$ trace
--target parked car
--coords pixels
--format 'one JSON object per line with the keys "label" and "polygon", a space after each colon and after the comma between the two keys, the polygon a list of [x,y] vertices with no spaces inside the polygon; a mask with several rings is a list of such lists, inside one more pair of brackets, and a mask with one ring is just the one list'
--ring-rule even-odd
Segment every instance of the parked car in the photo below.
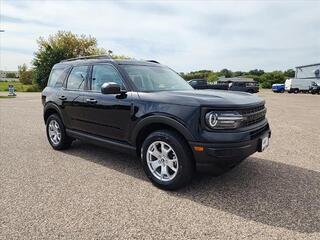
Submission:
{"label": "parked car", "polygon": [[313,82],[311,83],[310,92],[312,94],[320,94],[320,83]]}
{"label": "parked car", "polygon": [[195,89],[214,89],[214,85],[212,84],[208,84],[206,79],[192,79],[187,82]]}
{"label": "parked car", "polygon": [[272,91],[274,92],[278,92],[283,93],[285,90],[285,84],[273,84],[272,87]]}
{"label": "parked car", "polygon": [[238,81],[227,78],[226,79],[225,81],[219,81],[213,84],[208,84],[206,79],[193,79],[188,81],[189,84],[195,89],[217,89],[222,90],[239,91],[252,93],[256,93],[259,92],[259,86],[257,82],[253,81]]}
{"label": "parked car", "polygon": [[313,81],[314,80],[308,79],[297,78],[293,78],[291,79],[287,79],[285,82],[285,90],[289,93],[290,93],[309,92],[311,85]]}
{"label": "parked car", "polygon": [[69,148],[75,139],[86,141],[137,155],[141,159],[144,170],[149,179],[157,186],[164,189],[177,189],[184,186],[190,182],[195,171],[207,171],[217,174],[221,174],[229,170],[255,152],[262,151],[268,146],[271,133],[266,116],[265,102],[260,97],[246,93],[211,90],[196,91],[185,80],[169,68],[155,62],[128,60],[111,60],[104,56],[96,56],[65,60],[53,66],[47,86],[42,92],[43,114],[48,141],[54,149],[59,150]]}
{"label": "parked car", "polygon": [[253,79],[248,78],[244,78],[238,77],[230,78],[220,77],[215,86],[223,86],[227,87],[228,90],[235,91],[247,92],[251,93],[255,93],[259,92],[259,84],[258,82],[253,80]]}

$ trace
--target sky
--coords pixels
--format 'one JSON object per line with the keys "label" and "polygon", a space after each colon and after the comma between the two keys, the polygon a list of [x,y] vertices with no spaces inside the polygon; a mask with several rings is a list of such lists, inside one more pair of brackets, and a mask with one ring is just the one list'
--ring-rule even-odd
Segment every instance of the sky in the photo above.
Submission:
{"label": "sky", "polygon": [[154,59],[180,72],[187,72],[201,69],[218,70],[226,68],[236,71],[247,71],[253,69],[264,69],[265,71],[284,70],[300,65],[320,62],[320,1],[201,1],[92,1],[59,0],[53,1],[38,1],[0,0],[0,29],[5,31],[0,33],[0,70],[17,70],[17,66],[25,63],[30,67],[33,54],[37,49],[37,39],[41,36],[45,38],[59,30],[71,31],[77,34],[91,35],[96,38],[99,46],[118,54],[126,55],[138,59]]}

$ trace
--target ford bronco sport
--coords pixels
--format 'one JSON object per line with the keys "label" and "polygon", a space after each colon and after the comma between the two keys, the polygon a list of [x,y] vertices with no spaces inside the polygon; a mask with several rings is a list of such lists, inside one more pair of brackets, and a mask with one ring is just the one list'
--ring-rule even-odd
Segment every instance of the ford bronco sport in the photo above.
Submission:
{"label": "ford bronco sport", "polygon": [[202,171],[220,174],[230,169],[255,152],[264,150],[268,145],[271,134],[266,116],[265,102],[257,96],[248,93],[217,90],[195,90],[173,70],[154,61],[118,60],[112,60],[104,56],[95,56],[65,60],[55,65],[52,69],[47,86],[42,93],[42,101],[44,108],[44,118],[48,141],[54,149],[61,150],[70,147],[73,140],[77,139],[136,154],[141,158],[144,170],[151,181],[158,187],[171,190],[180,188],[189,183],[196,171]]}

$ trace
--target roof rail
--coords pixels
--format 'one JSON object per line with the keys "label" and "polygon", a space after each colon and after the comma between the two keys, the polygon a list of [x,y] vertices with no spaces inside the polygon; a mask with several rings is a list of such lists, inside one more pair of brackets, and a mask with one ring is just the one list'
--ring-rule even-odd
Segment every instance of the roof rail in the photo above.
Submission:
{"label": "roof rail", "polygon": [[112,59],[110,55],[92,55],[90,56],[82,56],[74,58],[66,59],[59,62],[65,62],[77,60],[93,59]]}
{"label": "roof rail", "polygon": [[154,60],[147,60],[145,61],[150,62],[160,64],[158,61]]}

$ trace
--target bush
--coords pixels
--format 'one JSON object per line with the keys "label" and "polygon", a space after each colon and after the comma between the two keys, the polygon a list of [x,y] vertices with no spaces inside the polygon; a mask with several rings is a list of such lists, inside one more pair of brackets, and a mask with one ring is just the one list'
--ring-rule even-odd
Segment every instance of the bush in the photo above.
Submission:
{"label": "bush", "polygon": [[37,92],[41,91],[41,90],[37,84],[29,85],[25,85],[19,82],[2,82],[1,80],[0,85],[0,91],[8,91],[8,85],[13,85],[16,92]]}
{"label": "bush", "polygon": [[6,78],[16,78],[16,74],[14,73],[6,73]]}
{"label": "bush", "polygon": [[28,85],[32,84],[33,80],[33,72],[32,70],[29,70],[25,71],[21,73],[20,72],[19,81],[23,84],[28,84]]}
{"label": "bush", "polygon": [[261,87],[264,88],[271,88],[272,86],[272,84],[279,83],[283,83],[285,82],[285,78],[284,74],[280,71],[274,71],[269,73],[265,73],[260,77]]}
{"label": "bush", "polygon": [[26,86],[24,90],[26,92],[37,92],[41,91],[41,90],[37,84],[32,84],[34,85]]}

